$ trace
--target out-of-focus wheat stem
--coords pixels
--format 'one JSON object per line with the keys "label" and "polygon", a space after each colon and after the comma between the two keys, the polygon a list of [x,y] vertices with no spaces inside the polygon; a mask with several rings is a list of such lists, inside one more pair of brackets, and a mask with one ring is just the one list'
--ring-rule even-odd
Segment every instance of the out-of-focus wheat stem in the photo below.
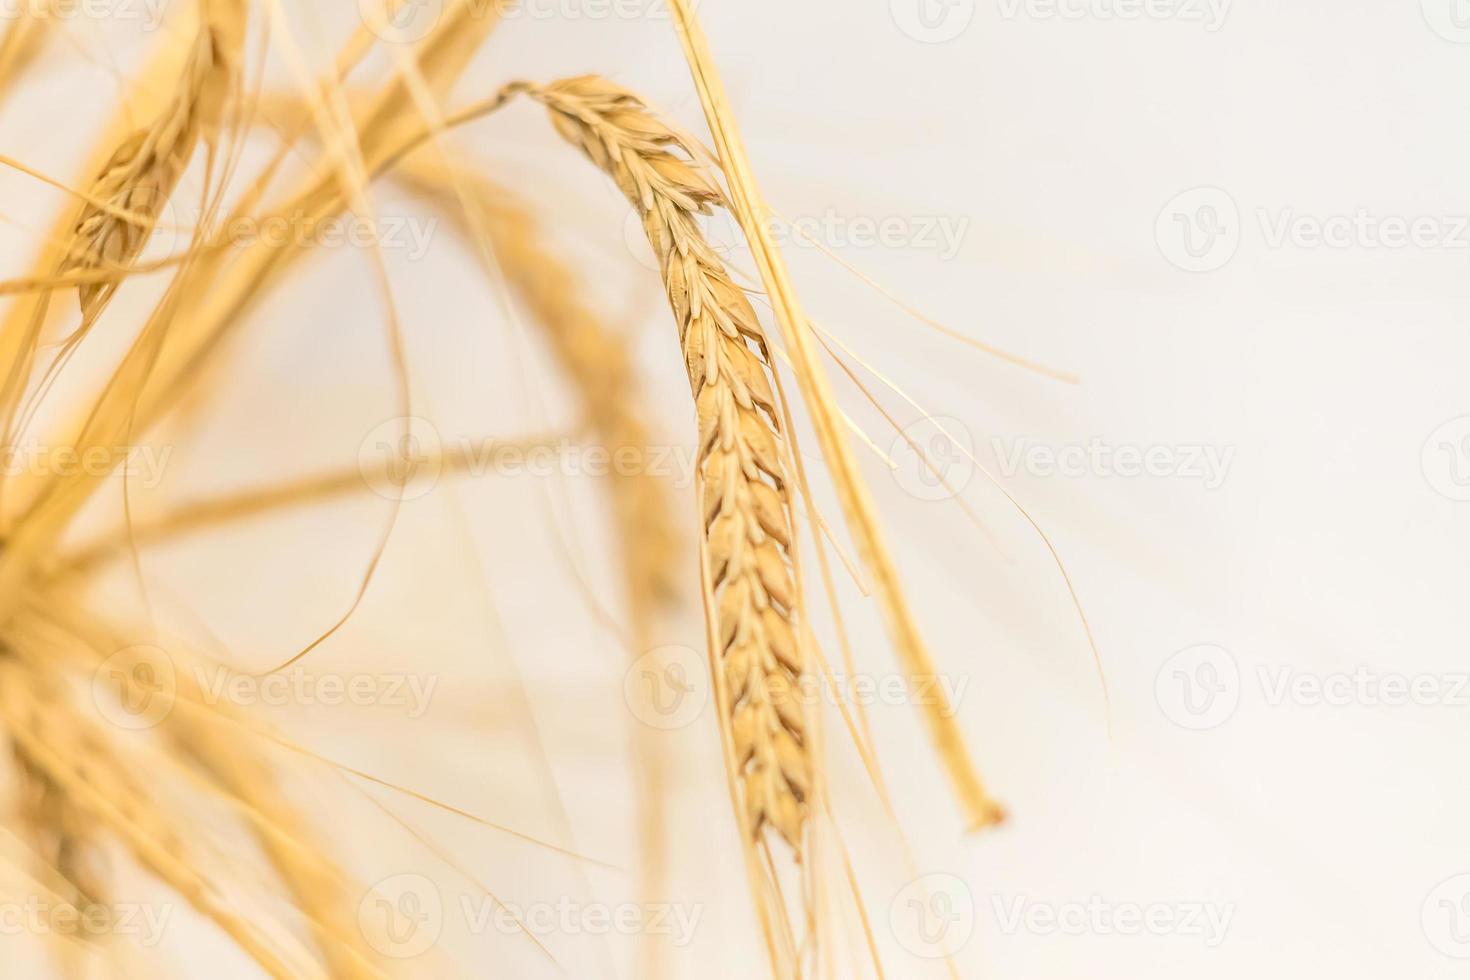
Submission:
{"label": "out-of-focus wheat stem", "polygon": [[[370,470],[359,466],[248,489],[217,494],[174,506],[155,516],[135,517],[129,526],[117,528],[60,556],[40,574],[44,581],[86,573],[127,547],[152,544],[195,532],[272,514],[288,508],[322,503],[338,497],[359,493],[392,480],[389,460],[380,461]],[[445,477],[483,474],[483,454],[462,445],[450,445],[441,454],[427,455],[418,462]],[[563,436],[494,441],[495,446],[527,453],[540,449],[555,448],[559,441],[577,440],[582,434],[574,430]]]}
{"label": "out-of-focus wheat stem", "polygon": [[0,105],[16,80],[29,68],[41,51],[53,25],[50,4],[33,1],[12,19],[0,39]]}
{"label": "out-of-focus wheat stem", "polygon": [[[310,840],[309,832],[300,814],[286,801],[271,773],[253,747],[237,738],[238,732],[210,719],[207,712],[178,711],[170,715],[167,731],[182,753],[194,757],[221,787],[251,810],[273,832],[267,833],[257,826],[257,839],[306,920],[310,922],[331,977],[341,980],[368,980],[384,976],[373,964],[374,955],[364,942],[353,916],[354,909],[344,877]],[[198,688],[185,682],[178,694],[202,706],[205,702]]]}
{"label": "out-of-focus wheat stem", "polygon": [[[426,151],[408,155],[394,167],[394,176],[448,214],[466,237],[488,234],[493,255],[481,252],[495,267],[486,271],[503,276],[542,330],[564,373],[575,382],[586,418],[613,460],[610,488],[627,593],[631,654],[637,657],[652,649],[660,608],[680,591],[676,578],[676,532],[667,488],[654,473],[651,437],[640,410],[639,387],[625,338],[618,335],[585,297],[579,278],[544,242],[532,213],[508,190],[471,167],[444,163],[439,155]],[[638,724],[633,741],[639,771],[638,804],[642,889],[649,904],[668,899],[668,755],[662,731]],[[640,976],[655,980],[662,972],[662,938],[646,932],[640,945]]]}
{"label": "out-of-focus wheat stem", "polygon": [[298,976],[276,950],[266,943],[254,925],[229,906],[211,882],[191,864],[181,831],[157,805],[154,798],[129,780],[130,766],[114,754],[106,738],[68,704],[64,692],[12,654],[0,655],[0,717],[26,764],[41,773],[67,796],[69,803],[125,843],[135,858],[219,927],[267,972],[280,980],[295,980]]}

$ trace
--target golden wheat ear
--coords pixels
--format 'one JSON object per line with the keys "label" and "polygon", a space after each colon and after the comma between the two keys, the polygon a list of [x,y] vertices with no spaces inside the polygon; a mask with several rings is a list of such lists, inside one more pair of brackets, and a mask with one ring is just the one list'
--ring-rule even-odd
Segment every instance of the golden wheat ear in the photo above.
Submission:
{"label": "golden wheat ear", "polygon": [[612,177],[642,218],[647,237],[659,259],[695,403],[697,420],[697,466],[706,571],[714,597],[713,626],[747,831],[754,842],[772,826],[800,859],[812,776],[805,712],[798,695],[806,671],[796,629],[800,611],[791,557],[792,538],[788,481],[784,471],[781,433],[762,328],[752,306],[705,239],[698,218],[724,201],[718,189],[693,165],[691,150],[632,94],[603,79],[588,75],[532,90],[531,96],[546,106],[558,131]]}
{"label": "golden wheat ear", "polygon": [[[640,463],[647,462],[653,439],[639,395],[641,384],[625,341],[588,298],[574,270],[550,249],[531,210],[504,186],[464,164],[445,163],[446,147],[406,155],[392,171],[392,178],[440,209],[467,241],[486,234],[494,253],[486,257],[490,272],[501,276],[542,332],[563,373],[575,383],[589,428],[611,453],[631,453]],[[645,652],[650,623],[660,606],[675,600],[683,590],[676,576],[677,534],[667,485],[644,464],[629,468],[614,467],[610,491],[622,539],[622,558],[632,614],[634,652]]]}
{"label": "golden wheat ear", "polygon": [[[861,560],[873,582],[894,650],[912,683],[923,683],[938,673],[908,601],[897,569],[889,552],[874,505],[841,424],[841,413],[819,358],[810,327],[767,218],[773,213],[763,199],[693,0],[670,0],[671,13],[730,191],[732,213],[740,223],[766,291],[806,407]],[[984,787],[946,695],[929,698],[919,711],[971,831],[1002,823],[1006,813]]]}
{"label": "golden wheat ear", "polygon": [[[156,119],[125,137],[88,189],[88,201],[77,221],[73,241],[59,270],[63,274],[103,269],[124,270],[141,252],[203,136],[211,139],[220,124],[230,91],[236,84],[245,37],[245,0],[201,0],[200,22],[179,86],[179,93]],[[116,279],[83,284],[79,290],[84,323],[95,320],[117,287]]]}
{"label": "golden wheat ear", "polygon": [[[248,16],[247,0],[199,0],[197,29],[187,44],[177,93],[169,99],[151,122],[121,138],[83,195],[86,200],[56,255],[45,259],[46,278],[54,283],[77,281],[82,320],[46,370],[46,378],[36,388],[42,394],[78,344],[86,337],[151,237],[201,140],[209,146],[212,160],[217,133],[240,79]],[[4,322],[0,345],[10,360],[0,392],[0,431],[7,439],[26,422],[20,403],[31,380],[32,362],[47,315],[48,297],[44,296],[31,308],[20,309]]]}

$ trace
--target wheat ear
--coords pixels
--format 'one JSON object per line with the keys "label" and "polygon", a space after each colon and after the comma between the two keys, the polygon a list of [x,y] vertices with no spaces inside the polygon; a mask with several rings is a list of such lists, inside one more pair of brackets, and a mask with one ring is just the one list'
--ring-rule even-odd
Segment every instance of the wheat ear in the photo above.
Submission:
{"label": "wheat ear", "polygon": [[754,310],[703,236],[698,217],[724,202],[721,194],[692,163],[693,155],[679,136],[654,117],[637,97],[601,78],[586,75],[528,91],[549,110],[557,130],[611,177],[642,217],[646,235],[660,261],[667,293],[675,318],[698,417],[698,464],[706,570],[715,599],[713,633],[728,695],[729,723],[749,831],[756,838],[771,824],[799,855],[813,770],[799,690],[806,671],[797,638],[797,591],[791,564],[792,535],[777,408],[770,381],[765,338]]}
{"label": "wheat ear", "polygon": [[[79,297],[83,323],[64,345],[46,372],[48,381],[60,368],[105,308],[131,264],[144,247],[202,136],[208,136],[211,146],[230,93],[237,82],[246,29],[246,0],[199,0],[199,24],[185,57],[179,89],[150,124],[122,138],[89,187],[86,200],[54,265],[52,279],[80,276]],[[0,439],[14,436],[21,399],[29,381],[32,361],[47,314],[48,300],[44,297],[4,325],[0,340],[5,377],[0,386]]]}
{"label": "wheat ear", "polygon": [[[282,247],[258,240],[238,250],[215,247],[196,249],[194,260],[181,267],[164,299],[160,302],[84,418],[57,437],[83,454],[93,445],[116,446],[136,439],[172,408],[221,348],[221,341],[247,323],[249,310],[265,295],[285,268],[310,252],[304,242],[292,240]],[[0,623],[11,615],[37,564],[53,553],[54,541],[102,482],[97,476],[76,469],[67,474],[52,473],[29,483],[23,514],[6,528],[10,532],[0,553]],[[457,52],[467,37],[481,37],[497,22],[473,0],[463,0],[447,9],[431,36],[419,45],[420,68],[433,91],[451,86],[465,60],[458,56],[428,60],[438,51]],[[358,128],[358,140],[370,171],[377,173],[406,145],[399,125],[390,126],[408,100],[406,81],[397,78],[374,97],[372,108]],[[265,224],[278,215],[316,223],[341,213],[349,203],[335,166],[310,175],[298,189],[260,220]],[[24,345],[26,322],[0,321],[0,368],[9,363],[23,386],[30,358]],[[278,164],[285,160],[289,147],[282,147],[272,165],[248,187],[221,226],[226,227],[261,202]],[[367,49],[357,36],[338,62],[344,74]]]}
{"label": "wheat ear", "polygon": [[[150,124],[134,131],[121,142],[88,189],[88,201],[76,223],[73,240],[62,264],[61,273],[124,269],[138,256],[189,162],[201,134],[217,127],[238,61],[238,48],[243,44],[244,16],[240,0],[205,0],[201,5],[201,24],[193,42],[177,95]],[[78,288],[84,321],[94,320],[118,286],[116,280],[85,283]]]}
{"label": "wheat ear", "polygon": [[650,620],[659,606],[680,592],[674,575],[677,532],[671,519],[667,489],[647,466],[651,436],[637,397],[640,387],[625,341],[590,303],[574,271],[549,248],[532,213],[510,193],[479,171],[441,161],[442,150],[411,154],[397,164],[392,175],[409,189],[440,206],[467,239],[483,229],[493,243],[493,258],[509,285],[542,330],[561,369],[576,385],[589,428],[613,455],[632,453],[640,465],[615,468],[611,497],[621,527],[628,530],[621,555],[635,620]]}
{"label": "wheat ear", "polygon": [[[669,0],[672,19],[685,54],[730,191],[732,211],[745,234],[774,313],[801,392],[861,560],[873,580],[893,645],[913,684],[938,673],[909,604],[880,527],[876,509],[840,423],[840,413],[811,336],[811,329],[767,220],[772,212],[763,199],[695,8],[696,0]],[[932,697],[920,712],[972,830],[1002,822],[1005,814],[983,785],[946,697]]]}

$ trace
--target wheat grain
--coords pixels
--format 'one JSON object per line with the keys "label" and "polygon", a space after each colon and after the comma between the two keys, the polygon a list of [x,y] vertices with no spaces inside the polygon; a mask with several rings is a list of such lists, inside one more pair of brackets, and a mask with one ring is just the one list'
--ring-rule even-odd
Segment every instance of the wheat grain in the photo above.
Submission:
{"label": "wheat grain", "polygon": [[693,155],[678,135],[655,118],[637,97],[601,78],[585,76],[529,90],[549,110],[557,130],[611,176],[642,218],[647,237],[660,261],[667,294],[675,316],[698,419],[698,465],[707,574],[715,599],[715,634],[728,702],[728,718],[749,830],[756,839],[768,823],[800,854],[812,768],[799,692],[806,671],[797,637],[798,600],[791,562],[792,535],[781,437],[765,339],[754,309],[703,236],[698,217],[724,202],[721,194],[692,163]]}

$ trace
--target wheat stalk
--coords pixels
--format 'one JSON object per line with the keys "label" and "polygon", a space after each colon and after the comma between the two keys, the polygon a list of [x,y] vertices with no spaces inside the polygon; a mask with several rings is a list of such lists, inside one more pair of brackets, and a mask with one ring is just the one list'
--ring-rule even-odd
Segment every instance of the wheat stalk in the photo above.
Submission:
{"label": "wheat stalk", "polygon": [[792,535],[781,437],[765,339],[754,309],[703,236],[698,218],[724,202],[721,193],[692,164],[692,152],[679,136],[654,117],[637,97],[601,78],[586,75],[528,91],[549,110],[556,129],[612,178],[642,217],[646,235],[660,261],[667,293],[675,318],[698,417],[698,466],[707,575],[715,600],[714,634],[728,699],[728,718],[749,832],[756,841],[767,824],[775,828],[800,857],[813,765],[807,743],[807,723],[798,695],[806,669],[797,637],[798,601],[791,560]]}

